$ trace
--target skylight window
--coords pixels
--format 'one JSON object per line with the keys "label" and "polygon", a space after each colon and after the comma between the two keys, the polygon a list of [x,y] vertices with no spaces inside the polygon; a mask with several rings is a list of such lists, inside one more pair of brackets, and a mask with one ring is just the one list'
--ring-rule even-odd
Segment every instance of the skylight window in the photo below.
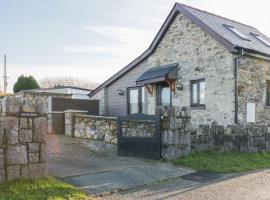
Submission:
{"label": "skylight window", "polygon": [[259,35],[251,32],[250,34],[260,41],[261,42],[267,46],[270,47],[270,42],[266,40]]}
{"label": "skylight window", "polygon": [[250,39],[246,35],[242,33],[234,27],[226,24],[223,24],[224,28],[225,27],[230,31],[236,35],[240,38],[244,40],[250,41]]}

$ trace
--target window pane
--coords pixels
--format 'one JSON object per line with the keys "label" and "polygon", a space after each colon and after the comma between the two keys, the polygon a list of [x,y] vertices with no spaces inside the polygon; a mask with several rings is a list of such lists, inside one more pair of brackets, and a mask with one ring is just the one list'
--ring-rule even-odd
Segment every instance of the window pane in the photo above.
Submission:
{"label": "window pane", "polygon": [[141,95],[142,93],[141,97],[142,99],[141,100],[141,105],[142,103],[141,107],[142,106],[141,110],[143,110],[140,112],[145,113],[145,91],[143,86],[141,89]]}
{"label": "window pane", "polygon": [[162,87],[161,92],[161,105],[164,106],[170,106],[170,99],[171,101],[170,92],[170,88],[168,87]]}
{"label": "window pane", "polygon": [[204,82],[200,82],[200,104],[205,104],[205,82],[203,81]]}
{"label": "window pane", "polygon": [[198,103],[198,99],[197,96],[198,98],[197,84],[193,83],[195,84],[192,84],[192,102],[193,104],[197,104]]}
{"label": "window pane", "polygon": [[129,114],[137,113],[139,112],[138,101],[138,89],[131,89],[129,92],[129,112],[130,112]]}
{"label": "window pane", "polygon": [[267,105],[270,105],[270,82],[268,79],[266,82],[266,91],[267,95],[266,93],[267,99]]}

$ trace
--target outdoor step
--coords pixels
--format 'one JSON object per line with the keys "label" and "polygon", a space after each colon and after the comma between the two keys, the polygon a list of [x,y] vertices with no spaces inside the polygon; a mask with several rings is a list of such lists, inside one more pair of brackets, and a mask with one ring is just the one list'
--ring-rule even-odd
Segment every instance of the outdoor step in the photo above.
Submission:
{"label": "outdoor step", "polygon": [[158,163],[160,164],[149,165],[145,166],[131,167],[120,170],[110,171],[93,174],[78,176],[73,177],[63,178],[64,181],[73,185],[91,194],[100,195],[105,193],[109,193],[121,190],[125,190],[137,187],[144,185],[148,185],[167,180],[180,177],[187,174],[193,173],[194,171],[190,169],[182,168],[174,166],[168,163]]}

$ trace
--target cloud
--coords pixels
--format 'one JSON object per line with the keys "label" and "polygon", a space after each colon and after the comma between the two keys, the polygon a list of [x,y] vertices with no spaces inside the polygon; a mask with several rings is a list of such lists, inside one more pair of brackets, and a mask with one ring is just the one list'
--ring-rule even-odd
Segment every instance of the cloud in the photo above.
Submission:
{"label": "cloud", "polygon": [[163,12],[161,11],[166,11],[171,8],[172,8],[174,4],[177,1],[173,0],[157,0],[153,1],[137,0],[133,0],[132,4],[136,4],[142,7],[147,9],[151,9],[154,8],[156,12],[157,10]]}
{"label": "cloud", "polygon": [[149,46],[154,34],[150,31],[141,29],[137,29],[128,27],[110,26],[84,26],[83,29],[90,32],[100,34],[101,37],[109,38],[109,41],[113,41],[106,44],[90,45],[66,46],[60,47],[59,49],[65,52],[69,53],[73,53],[88,54],[89,56],[98,54],[109,55],[114,58],[133,58],[137,56],[145,50]]}
{"label": "cloud", "polygon": [[60,49],[66,52],[75,53],[107,53],[111,51],[113,47],[107,46],[90,46],[84,45],[86,46],[74,46],[60,47]]}
{"label": "cloud", "polygon": [[142,44],[146,43],[150,41],[154,34],[152,31],[141,29],[129,27],[113,26],[89,26],[85,25],[87,26],[82,27],[86,30],[91,32],[100,34],[106,37],[108,37],[122,43],[127,43],[125,44],[133,45],[138,44],[138,42],[142,43]]}

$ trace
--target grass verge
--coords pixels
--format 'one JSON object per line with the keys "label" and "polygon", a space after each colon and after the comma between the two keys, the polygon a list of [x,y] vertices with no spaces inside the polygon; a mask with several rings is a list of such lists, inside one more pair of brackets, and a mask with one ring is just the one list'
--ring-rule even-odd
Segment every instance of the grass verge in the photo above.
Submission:
{"label": "grass verge", "polygon": [[0,199],[3,200],[89,200],[90,198],[85,194],[71,185],[64,183],[52,177],[47,178],[43,178],[30,181],[21,179],[21,180],[10,181],[0,184]]}
{"label": "grass verge", "polygon": [[208,150],[210,151],[197,152],[173,161],[173,164],[180,165],[192,168],[196,170],[213,172],[222,173],[245,172],[247,171],[266,168],[270,168],[270,152],[262,153],[251,153],[229,152],[223,153],[212,150]]}

